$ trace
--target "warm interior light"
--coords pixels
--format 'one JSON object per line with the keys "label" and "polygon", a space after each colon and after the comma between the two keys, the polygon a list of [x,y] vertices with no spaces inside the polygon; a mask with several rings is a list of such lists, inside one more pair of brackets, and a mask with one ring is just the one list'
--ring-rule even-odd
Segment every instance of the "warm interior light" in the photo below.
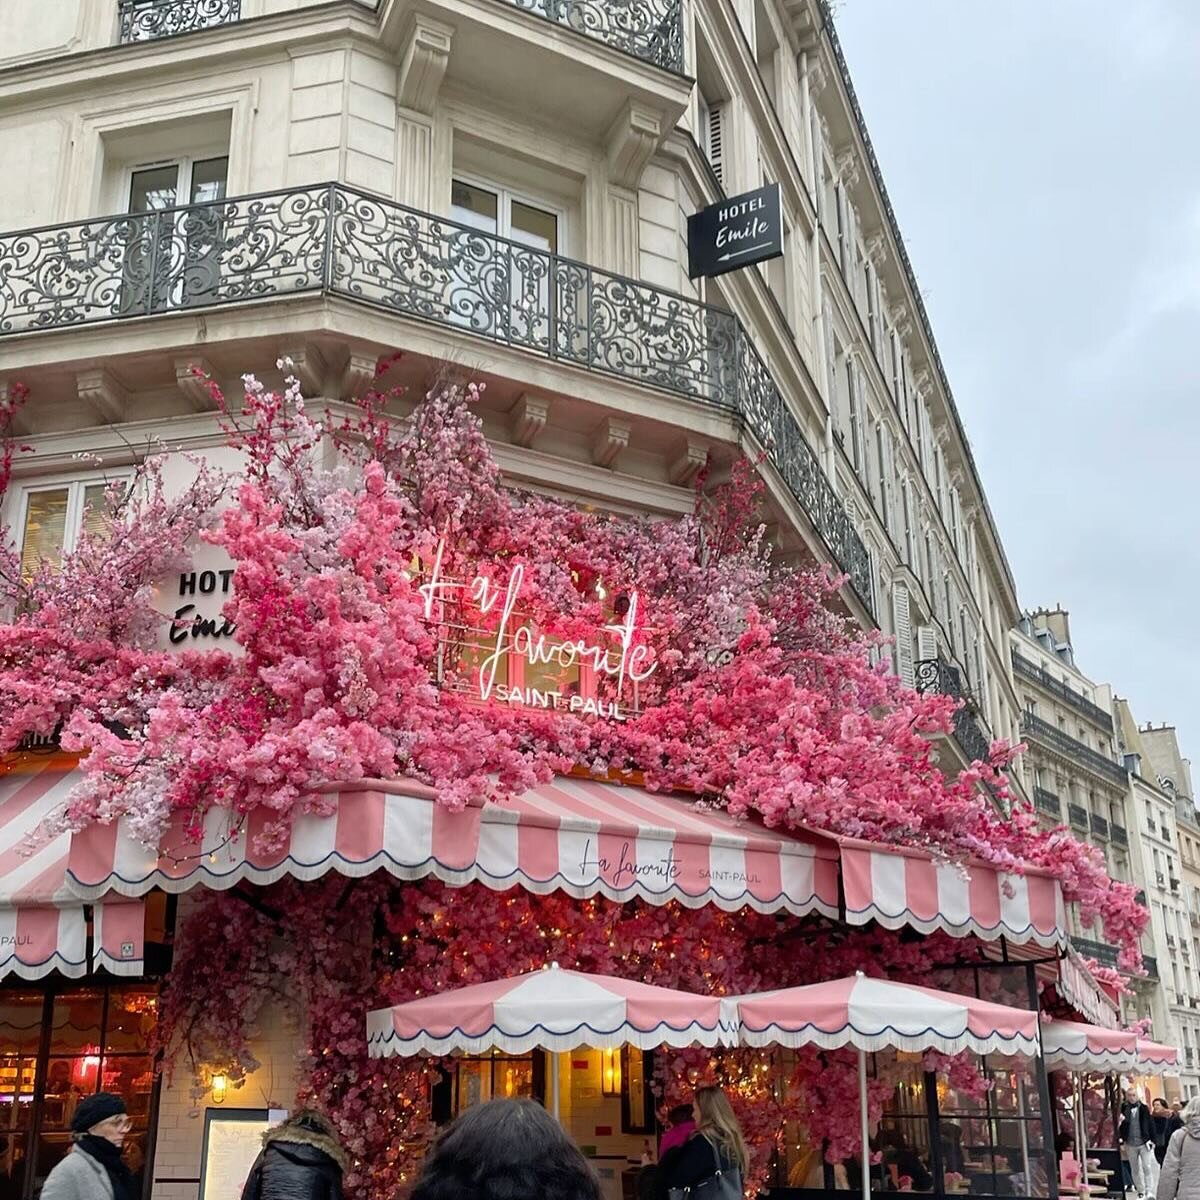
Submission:
{"label": "warm interior light", "polygon": [[211,1081],[211,1092],[214,1104],[222,1104],[226,1097],[228,1081],[226,1075],[222,1073],[213,1074]]}
{"label": "warm interior light", "polygon": [[620,1050],[608,1049],[601,1052],[602,1092],[604,1096],[615,1096],[620,1094],[622,1080]]}

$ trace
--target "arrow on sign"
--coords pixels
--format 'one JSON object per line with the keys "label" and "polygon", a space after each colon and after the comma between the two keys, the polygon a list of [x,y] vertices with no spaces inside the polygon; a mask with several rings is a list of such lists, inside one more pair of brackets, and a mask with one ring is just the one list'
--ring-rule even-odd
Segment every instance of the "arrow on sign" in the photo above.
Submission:
{"label": "arrow on sign", "polygon": [[769,247],[772,243],[768,242],[727,253],[718,258],[717,262],[725,262],[737,257],[751,253],[757,250]]}

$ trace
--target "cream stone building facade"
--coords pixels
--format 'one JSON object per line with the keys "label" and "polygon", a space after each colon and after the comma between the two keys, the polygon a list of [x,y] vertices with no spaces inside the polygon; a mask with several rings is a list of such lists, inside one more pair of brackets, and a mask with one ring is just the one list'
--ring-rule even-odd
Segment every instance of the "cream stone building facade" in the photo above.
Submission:
{"label": "cream stone building facade", "polygon": [[[854,620],[894,635],[894,666],[906,681],[968,698],[942,751],[951,768],[1023,734],[1008,635],[1020,616],[1013,583],[828,12],[818,0],[59,0],[4,0],[0,12],[0,391],[31,388],[19,432],[34,452],[21,456],[2,514],[29,555],[53,556],[72,544],[102,473],[78,457],[98,455],[109,478],[150,443],[208,452],[221,438],[199,367],[233,393],[245,371],[277,384],[277,360],[289,358],[308,398],[333,407],[361,392],[387,362],[386,382],[418,390],[446,372],[486,383],[481,417],[508,481],[619,511],[666,515],[690,511],[700,469],[718,479],[737,453],[762,454],[772,537],[783,556],[837,566],[849,577],[840,599]],[[686,223],[691,212],[766,183],[779,184],[786,232],[783,257],[707,281],[688,278]],[[1114,870],[1125,872],[1115,760],[1103,769],[1050,750],[1044,769],[1018,767],[1015,789],[1055,787],[1108,828]],[[194,1200],[200,1136],[183,1083],[161,1093],[149,1149],[155,1197]],[[52,1159],[57,1136],[41,1107],[4,1166],[15,1196],[30,1196]],[[286,1099],[279,1079],[255,1082],[247,1105]],[[1072,727],[1081,720],[1105,763],[1104,727],[1067,705]]]}

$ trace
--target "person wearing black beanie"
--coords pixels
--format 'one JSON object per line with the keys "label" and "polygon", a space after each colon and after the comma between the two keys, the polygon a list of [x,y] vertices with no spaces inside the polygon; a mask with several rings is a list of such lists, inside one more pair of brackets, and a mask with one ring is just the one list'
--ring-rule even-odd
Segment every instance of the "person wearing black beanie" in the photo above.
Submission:
{"label": "person wearing black beanie", "polygon": [[42,1200],[138,1200],[138,1188],[132,1173],[122,1159],[122,1147],[131,1125],[122,1097],[109,1093],[99,1093],[83,1098],[77,1105],[70,1122],[74,1146],[64,1159],[53,1168],[46,1180],[41,1193]]}

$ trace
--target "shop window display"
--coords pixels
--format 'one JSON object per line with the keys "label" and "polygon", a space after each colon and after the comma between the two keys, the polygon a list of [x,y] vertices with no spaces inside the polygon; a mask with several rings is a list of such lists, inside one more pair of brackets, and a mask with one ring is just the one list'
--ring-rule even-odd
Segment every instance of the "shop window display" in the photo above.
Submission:
{"label": "shop window display", "polygon": [[127,1143],[126,1162],[139,1177],[144,1167],[155,1079],[153,1061],[147,1049],[157,1016],[156,991],[142,986],[91,986],[0,992],[0,1169],[0,1200],[22,1200],[37,1193],[49,1172],[70,1148],[70,1121],[81,1098],[102,1090],[122,1095],[134,1126]]}

